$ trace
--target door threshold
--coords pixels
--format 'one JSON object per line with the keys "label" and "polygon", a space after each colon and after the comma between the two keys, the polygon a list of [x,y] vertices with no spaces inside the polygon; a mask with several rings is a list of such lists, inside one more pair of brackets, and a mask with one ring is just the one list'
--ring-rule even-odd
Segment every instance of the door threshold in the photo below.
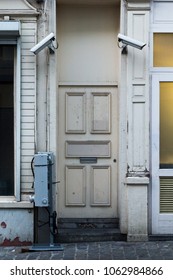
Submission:
{"label": "door threshold", "polygon": [[149,241],[172,241],[173,239],[173,234],[151,234],[153,235],[149,235],[148,238]]}

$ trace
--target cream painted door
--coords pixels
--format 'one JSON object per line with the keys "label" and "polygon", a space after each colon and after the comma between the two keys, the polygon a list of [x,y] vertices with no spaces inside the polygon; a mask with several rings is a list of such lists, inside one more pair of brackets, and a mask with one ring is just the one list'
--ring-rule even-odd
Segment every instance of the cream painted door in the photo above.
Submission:
{"label": "cream painted door", "polygon": [[58,213],[59,217],[78,217],[82,218],[117,217],[117,168],[118,152],[117,154],[118,139],[117,130],[118,132],[117,91],[117,87],[109,87],[105,88],[101,87],[59,87],[59,132],[58,173],[60,181],[58,195]]}

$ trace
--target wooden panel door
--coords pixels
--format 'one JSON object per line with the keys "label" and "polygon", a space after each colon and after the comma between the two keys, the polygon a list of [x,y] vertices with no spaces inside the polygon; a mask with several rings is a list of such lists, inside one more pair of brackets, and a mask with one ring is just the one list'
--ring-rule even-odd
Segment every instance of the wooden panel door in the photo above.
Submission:
{"label": "wooden panel door", "polygon": [[59,217],[78,217],[82,218],[117,217],[117,164],[118,156],[117,152],[118,142],[118,124],[117,87],[109,87],[105,88],[101,87],[76,87],[78,88],[59,87],[59,134],[58,138],[59,144],[58,159],[58,172],[60,181],[59,185],[58,200],[58,211]]}

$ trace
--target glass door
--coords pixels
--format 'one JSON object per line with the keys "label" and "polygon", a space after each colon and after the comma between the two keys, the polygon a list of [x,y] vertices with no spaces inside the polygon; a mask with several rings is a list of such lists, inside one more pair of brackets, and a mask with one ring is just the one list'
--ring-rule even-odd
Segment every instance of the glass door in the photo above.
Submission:
{"label": "glass door", "polygon": [[153,74],[152,93],[152,234],[173,234],[173,74]]}

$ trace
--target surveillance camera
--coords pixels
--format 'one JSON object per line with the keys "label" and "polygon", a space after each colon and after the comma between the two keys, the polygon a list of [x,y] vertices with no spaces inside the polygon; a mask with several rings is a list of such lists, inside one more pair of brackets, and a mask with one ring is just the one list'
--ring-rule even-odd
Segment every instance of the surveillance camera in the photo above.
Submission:
{"label": "surveillance camera", "polygon": [[55,38],[55,37],[54,33],[51,33],[47,36],[32,48],[29,50],[32,52],[36,55],[37,54],[46,47],[50,47],[50,46],[53,40],[54,42]]}
{"label": "surveillance camera", "polygon": [[121,42],[126,45],[130,45],[131,46],[139,49],[142,50],[142,49],[146,44],[146,43],[133,39],[130,37],[123,35],[119,33],[118,36],[118,42]]}

